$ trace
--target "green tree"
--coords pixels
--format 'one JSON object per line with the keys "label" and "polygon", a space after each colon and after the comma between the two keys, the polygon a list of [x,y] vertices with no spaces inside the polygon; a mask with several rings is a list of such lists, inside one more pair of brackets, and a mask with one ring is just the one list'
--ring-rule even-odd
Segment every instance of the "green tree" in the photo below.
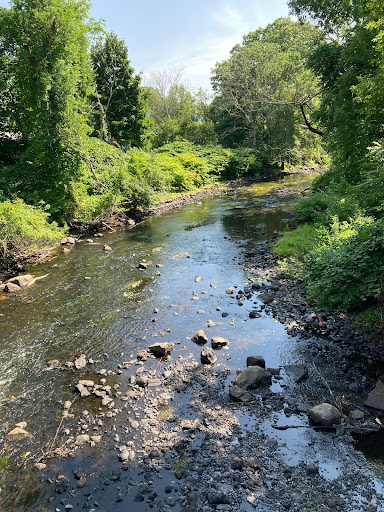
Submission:
{"label": "green tree", "polygon": [[132,146],[141,147],[145,141],[146,125],[146,118],[145,95],[144,90],[140,87],[141,81],[140,75],[135,75],[128,58],[128,50],[124,41],[119,39],[115,34],[109,32],[104,39],[97,42],[93,47],[91,51],[95,81],[94,118],[94,124],[95,132],[99,138],[110,143],[116,143],[124,148]]}
{"label": "green tree", "polygon": [[21,182],[19,193],[30,202],[44,201],[56,206],[56,213],[62,208],[61,203],[68,199],[68,184],[79,170],[79,156],[76,150],[81,136],[88,132],[89,103],[88,98],[92,82],[91,66],[88,51],[88,35],[96,27],[88,18],[89,2],[85,0],[12,0],[10,8],[1,8],[0,13],[1,49],[8,58],[8,81],[12,83],[12,92],[15,100],[12,112],[14,134],[24,141],[24,150],[14,171],[14,179]]}
{"label": "green tree", "polygon": [[213,103],[212,116],[215,121],[220,139],[232,145],[243,145],[254,149],[266,143],[271,149],[275,161],[290,159],[291,150],[300,142],[301,130],[308,129],[320,135],[321,131],[313,127],[309,119],[308,109],[316,103],[319,92],[319,85],[312,71],[306,65],[307,51],[321,40],[322,36],[320,30],[308,23],[294,22],[288,19],[278,19],[274,23],[245,36],[242,45],[238,45],[233,48],[230,59],[217,64],[213,72],[212,83],[216,96]]}

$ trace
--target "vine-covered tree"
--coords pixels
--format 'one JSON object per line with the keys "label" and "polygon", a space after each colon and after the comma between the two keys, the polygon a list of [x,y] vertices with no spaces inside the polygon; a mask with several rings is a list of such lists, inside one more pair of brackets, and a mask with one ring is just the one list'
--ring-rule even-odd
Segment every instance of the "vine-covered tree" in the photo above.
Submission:
{"label": "vine-covered tree", "polygon": [[141,81],[140,75],[136,75],[128,57],[128,50],[124,41],[119,39],[115,34],[109,32],[104,39],[97,42],[92,49],[91,53],[95,80],[95,95],[93,113],[95,134],[102,140],[127,148],[131,146],[141,147],[145,140],[146,120],[145,91],[140,87]]}
{"label": "vine-covered tree", "polygon": [[23,151],[19,158],[19,165],[14,168],[14,181],[21,181],[20,194],[31,202],[45,201],[57,205],[66,200],[68,184],[77,173],[79,156],[76,151],[80,137],[88,132],[88,95],[91,89],[92,77],[88,48],[88,35],[94,27],[88,19],[89,2],[85,0],[12,0],[10,8],[1,8],[0,13],[0,34],[2,57],[7,59],[7,92],[12,98],[12,108],[8,109],[9,117],[7,121],[13,135],[23,141]]}

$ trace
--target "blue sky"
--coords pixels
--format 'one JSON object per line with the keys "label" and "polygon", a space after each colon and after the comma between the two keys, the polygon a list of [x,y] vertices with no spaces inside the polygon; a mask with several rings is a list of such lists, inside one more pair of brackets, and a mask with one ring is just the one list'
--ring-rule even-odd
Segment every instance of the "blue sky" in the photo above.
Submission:
{"label": "blue sky", "polygon": [[[103,18],[106,22],[106,29],[114,31],[120,38],[124,39],[128,47],[131,62],[136,71],[148,74],[151,70],[172,65],[184,67],[184,79],[191,88],[210,88],[210,71],[218,61],[228,58],[230,49],[236,44],[240,43],[245,33],[268,24],[277,18],[289,15],[286,0],[197,0],[191,1],[173,0],[92,0],[91,15],[97,19]],[[8,5],[7,0],[0,0],[0,6]]]}

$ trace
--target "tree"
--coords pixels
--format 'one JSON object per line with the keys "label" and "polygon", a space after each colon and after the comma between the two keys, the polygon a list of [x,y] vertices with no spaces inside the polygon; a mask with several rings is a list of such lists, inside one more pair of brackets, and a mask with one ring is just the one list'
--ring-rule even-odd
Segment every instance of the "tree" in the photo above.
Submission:
{"label": "tree", "polygon": [[146,121],[145,98],[144,90],[140,87],[141,77],[135,74],[128,58],[128,50],[124,41],[117,38],[115,34],[109,32],[104,39],[97,42],[91,51],[95,81],[94,120],[95,134],[104,141],[117,144],[125,148],[132,146],[141,147],[145,140]]}
{"label": "tree", "polygon": [[181,81],[183,69],[179,67],[168,67],[170,68],[156,70],[151,73],[147,81],[149,98],[148,104],[149,116],[152,121],[152,143],[155,148],[176,140],[185,139],[203,145],[217,142],[217,138],[213,124],[207,117],[209,98],[207,94],[201,89],[196,92],[191,92]]}
{"label": "tree", "polygon": [[12,0],[11,7],[0,9],[0,26],[2,57],[8,58],[8,84],[12,85],[13,106],[9,116],[15,121],[11,127],[15,134],[24,141],[24,150],[14,171],[15,181],[21,180],[20,193],[31,202],[45,201],[57,205],[66,200],[68,184],[79,170],[79,156],[76,150],[80,136],[88,132],[87,120],[89,115],[88,97],[92,81],[92,76],[88,50],[88,35],[96,27],[88,18],[89,2],[85,0]]}
{"label": "tree", "polygon": [[366,0],[359,2],[324,0],[317,2],[310,0],[291,0],[290,5],[296,14],[316,18],[319,24],[340,37],[323,43],[315,49],[310,61],[312,67],[321,80],[322,98],[317,115],[325,130],[325,139],[332,154],[335,166],[341,173],[345,173],[349,180],[358,181],[368,162],[366,158],[367,148],[384,136],[384,51],[384,17],[381,0]]}
{"label": "tree", "polygon": [[294,22],[288,19],[278,19],[274,23],[245,36],[242,44],[234,47],[228,60],[217,64],[213,71],[212,83],[216,96],[213,105],[213,115],[220,138],[231,145],[244,145],[254,149],[261,144],[266,144],[271,148],[275,161],[288,159],[292,148],[296,145],[304,120],[304,127],[321,135],[321,131],[313,127],[310,121],[308,112],[313,106],[319,94],[319,85],[314,75],[306,65],[307,51],[321,40],[323,34],[315,27],[307,23]]}

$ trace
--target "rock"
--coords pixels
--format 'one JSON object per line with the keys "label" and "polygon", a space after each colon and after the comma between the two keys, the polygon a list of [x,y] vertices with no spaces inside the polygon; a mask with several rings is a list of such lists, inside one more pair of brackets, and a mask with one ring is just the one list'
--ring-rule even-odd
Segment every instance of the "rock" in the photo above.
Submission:
{"label": "rock", "polygon": [[23,422],[19,422],[15,424],[15,427],[20,427],[18,428],[25,429],[27,425],[27,423],[25,421],[21,421]]}
{"label": "rock", "polygon": [[364,413],[364,412],[358,409],[355,409],[349,413],[349,417],[353,420],[359,420],[364,419],[365,414]]}
{"label": "rock", "polygon": [[161,456],[161,451],[155,448],[151,450],[148,456],[150,459],[154,459],[162,457]]}
{"label": "rock", "polygon": [[166,343],[158,342],[148,347],[148,349],[151,353],[157,357],[165,357],[169,355],[173,349],[173,345],[169,343]]}
{"label": "rock", "polygon": [[10,279],[7,283],[11,283],[15,284],[21,288],[23,288],[29,285],[34,280],[34,276],[32,275],[22,275]]}
{"label": "rock", "polygon": [[384,384],[380,381],[382,380],[378,380],[376,385],[369,394],[364,404],[365,405],[374,409],[379,409],[380,411],[384,411]]}
{"label": "rock", "polygon": [[94,443],[96,444],[100,442],[102,438],[102,436],[98,435],[94,435],[90,437],[90,440]]}
{"label": "rock", "polygon": [[226,339],[221,337],[212,337],[211,342],[212,349],[213,348],[219,349],[221,348],[228,345],[229,343],[230,342]]}
{"label": "rock", "polygon": [[35,465],[36,469],[40,470],[39,471],[44,469],[46,468],[46,464],[44,463],[36,463]]}
{"label": "rock", "polygon": [[259,294],[257,298],[262,302],[265,304],[270,304],[274,299],[272,295],[268,292],[264,292],[260,294]]}
{"label": "rock", "polygon": [[14,293],[20,291],[21,289],[19,286],[13,283],[7,283],[4,287],[3,291],[7,293]]}
{"label": "rock", "polygon": [[262,368],[265,368],[265,361],[263,357],[261,356],[248,356],[246,361],[246,365],[247,367],[254,366],[258,366]]}
{"label": "rock", "polygon": [[78,435],[75,440],[75,445],[78,446],[83,445],[89,442],[90,440],[90,436],[87,434],[81,434],[83,435]]}
{"label": "rock", "polygon": [[214,364],[217,360],[217,358],[214,352],[211,348],[207,347],[206,347],[202,350],[201,355],[201,363],[204,364]]}
{"label": "rock", "polygon": [[340,425],[342,416],[338,409],[332,405],[327,403],[323,403],[312,408],[308,411],[308,415],[312,421],[323,426],[327,426]]}
{"label": "rock", "polygon": [[256,311],[252,310],[254,311],[249,312],[249,318],[252,319],[261,318],[262,315]]}
{"label": "rock", "polygon": [[308,369],[305,364],[301,364],[297,365],[288,365],[284,366],[285,371],[288,376],[289,377],[297,384],[301,382],[307,378],[308,376]]}
{"label": "rock", "polygon": [[199,282],[203,280],[203,277],[201,276],[197,276],[194,278],[195,282]]}
{"label": "rock", "polygon": [[141,349],[137,354],[137,359],[140,361],[146,361],[148,358],[148,351],[144,349]]}
{"label": "rock", "polygon": [[147,387],[148,385],[148,377],[144,376],[139,376],[136,381],[136,385],[142,388]]}
{"label": "rock", "polygon": [[242,470],[242,469],[244,465],[244,461],[242,458],[238,457],[234,457],[231,463],[231,469],[236,470]]}
{"label": "rock", "polygon": [[242,388],[236,385],[231,385],[229,388],[229,395],[232,400],[237,402],[248,403],[254,401],[254,398],[249,392]]}
{"label": "rock", "polygon": [[231,287],[227,289],[226,288],[225,292],[230,295],[231,295],[235,292],[234,291],[233,287]]}
{"label": "rock", "polygon": [[204,332],[203,330],[198,330],[191,338],[191,340],[197,344],[201,345],[206,343],[208,342],[208,338]]}
{"label": "rock", "polygon": [[66,247],[65,246],[62,250],[63,253],[66,254],[70,253],[72,251]]}
{"label": "rock", "polygon": [[132,227],[136,225],[136,223],[134,219],[127,219],[126,223],[127,225]]}
{"label": "rock", "polygon": [[80,384],[83,386],[88,387],[93,387],[94,385],[94,381],[90,380],[80,380],[79,383]]}
{"label": "rock", "polygon": [[12,441],[18,441],[27,437],[30,435],[27,431],[20,427],[17,427],[12,430],[6,435],[7,440]]}
{"label": "rock", "polygon": [[72,237],[66,237],[62,239],[60,243],[62,244],[60,245],[74,245],[76,243],[76,239]]}
{"label": "rock", "polygon": [[107,252],[112,251],[112,248],[106,244],[103,246],[103,250]]}
{"label": "rock", "polygon": [[141,270],[145,270],[149,267],[148,266],[146,263],[140,262],[138,266],[136,267]]}
{"label": "rock", "polygon": [[259,366],[250,366],[245,370],[238,375],[231,383],[247,390],[256,389],[260,387],[266,387],[270,385],[272,379],[271,374],[264,369]]}
{"label": "rock", "polygon": [[87,363],[86,357],[85,354],[81,354],[74,362],[76,369],[80,369],[85,367]]}
{"label": "rock", "polygon": [[222,312],[222,315],[220,315],[224,318],[228,317],[229,315],[230,314],[226,312]]}

